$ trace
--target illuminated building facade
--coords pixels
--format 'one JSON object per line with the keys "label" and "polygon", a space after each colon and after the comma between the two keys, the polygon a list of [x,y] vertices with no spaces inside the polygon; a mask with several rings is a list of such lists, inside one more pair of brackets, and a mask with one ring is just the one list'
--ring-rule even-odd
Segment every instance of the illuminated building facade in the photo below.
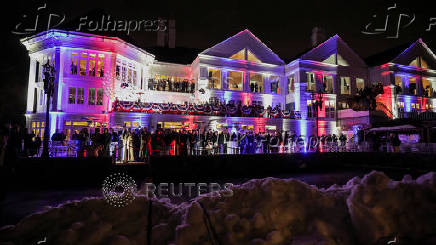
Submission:
{"label": "illuminated building facade", "polygon": [[394,119],[415,117],[419,114],[427,112],[436,112],[436,56],[420,38],[397,56],[380,65],[376,66],[370,68],[370,74],[373,83],[382,83],[384,88],[384,93],[377,98],[378,105],[383,112],[389,117]]}
{"label": "illuminated building facade", "polygon": [[[170,128],[214,128],[249,129],[257,132],[272,129],[291,131],[299,135],[309,136],[315,134],[315,118],[312,106],[313,98],[317,93],[322,92],[323,105],[319,113],[319,135],[337,133],[340,127],[337,117],[339,110],[348,108],[347,100],[371,82],[380,81],[388,88],[392,87],[387,78],[408,72],[430,75],[430,79],[417,78],[418,89],[429,83],[434,89],[434,70],[421,68],[425,61],[434,63],[434,56],[421,55],[417,62],[421,67],[389,64],[371,68],[337,35],[304,54],[297,59],[287,64],[247,29],[201,52],[190,64],[176,64],[157,60],[153,54],[117,38],[74,32],[51,30],[21,40],[29,52],[30,62],[26,120],[28,128],[32,128],[37,134],[43,135],[45,104],[43,85],[42,65],[48,61],[56,67],[55,91],[50,110],[50,134],[54,133],[56,129],[68,132],[85,127],[146,127],[154,131],[157,127]],[[429,98],[421,97],[419,107],[434,108]],[[423,96],[422,91],[410,97]],[[401,99],[391,103],[394,108]],[[409,83],[403,83],[405,87],[410,88]],[[433,53],[420,41],[428,52]],[[387,101],[385,93],[381,99]],[[401,98],[408,99],[405,93]]]}

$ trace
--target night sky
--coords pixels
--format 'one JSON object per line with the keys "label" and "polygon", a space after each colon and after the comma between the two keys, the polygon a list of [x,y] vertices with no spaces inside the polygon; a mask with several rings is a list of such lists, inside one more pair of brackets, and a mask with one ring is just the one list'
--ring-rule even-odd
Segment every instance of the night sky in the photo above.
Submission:
{"label": "night sky", "polygon": [[[176,46],[183,47],[205,49],[247,28],[283,59],[287,61],[311,47],[311,29],[316,26],[324,28],[328,36],[338,34],[363,58],[406,43],[411,43],[421,36],[431,49],[436,50],[436,19],[432,31],[425,31],[429,26],[431,17],[436,18],[436,13],[432,9],[431,1],[409,1],[409,3],[398,1],[314,1],[310,0],[300,1],[284,1],[279,3],[274,1],[255,1],[239,2],[235,0],[229,1],[149,1],[145,0],[139,1],[31,1],[15,0],[3,5],[1,37],[0,41],[2,50],[6,54],[1,61],[0,71],[2,75],[0,86],[0,121],[25,121],[21,116],[25,110],[28,73],[28,60],[26,51],[19,41],[23,36],[10,33],[18,23],[26,23],[23,14],[30,16],[35,14],[37,8],[47,2],[46,12],[65,15],[65,24],[98,9],[119,20],[152,20],[160,18],[176,19]],[[156,46],[156,32],[141,31],[129,35],[141,48]],[[370,22],[377,27],[383,27],[388,7],[397,2],[397,8],[389,12],[391,16],[387,32],[374,35],[368,35],[361,33]],[[398,38],[386,38],[395,33],[399,14],[415,15],[415,20],[408,26],[400,29]],[[408,17],[403,17],[400,27],[410,22]],[[372,18],[375,13],[378,18]]]}

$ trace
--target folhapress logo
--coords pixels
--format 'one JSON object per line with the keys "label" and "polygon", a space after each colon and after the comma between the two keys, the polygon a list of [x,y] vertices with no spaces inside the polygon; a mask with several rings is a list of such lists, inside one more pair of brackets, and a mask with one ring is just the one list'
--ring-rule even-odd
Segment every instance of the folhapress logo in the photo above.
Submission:
{"label": "folhapress logo", "polygon": [[401,31],[413,26],[415,30],[420,28],[416,26],[417,18],[424,18],[427,25],[422,27],[422,31],[436,31],[436,17],[418,16],[414,13],[407,9],[401,7],[395,3],[393,5],[387,7],[383,14],[373,14],[369,23],[366,24],[361,32],[366,35],[376,35],[385,36],[385,38],[397,39],[400,35]]}

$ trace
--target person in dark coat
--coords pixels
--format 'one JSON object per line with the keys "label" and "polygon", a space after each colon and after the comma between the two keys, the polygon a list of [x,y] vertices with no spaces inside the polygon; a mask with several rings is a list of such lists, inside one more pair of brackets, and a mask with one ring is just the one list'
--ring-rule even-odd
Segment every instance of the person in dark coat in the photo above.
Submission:
{"label": "person in dark coat", "polygon": [[104,128],[104,132],[101,137],[102,139],[102,143],[103,147],[102,154],[103,157],[110,157],[110,145],[112,141],[112,136],[109,132],[108,128]]}

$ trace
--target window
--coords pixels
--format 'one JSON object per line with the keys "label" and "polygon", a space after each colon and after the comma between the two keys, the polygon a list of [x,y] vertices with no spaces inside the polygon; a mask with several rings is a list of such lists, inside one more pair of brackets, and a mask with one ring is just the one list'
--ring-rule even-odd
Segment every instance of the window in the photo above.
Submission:
{"label": "window", "polygon": [[127,80],[129,83],[132,82],[132,67],[130,66],[128,67]]}
{"label": "window", "polygon": [[249,61],[261,63],[261,62],[251,51],[247,49],[247,60]]}
{"label": "window", "polygon": [[419,64],[418,57],[417,57],[409,63],[409,66],[419,67]]}
{"label": "window", "polygon": [[122,69],[122,74],[121,79],[122,81],[126,81],[127,75],[127,68],[125,64],[123,64]]}
{"label": "window", "polygon": [[229,86],[229,90],[235,90],[242,91],[243,89],[243,73],[238,71],[229,71],[228,74],[228,78],[227,76]]}
{"label": "window", "polygon": [[423,92],[423,96],[428,97],[432,97],[432,88],[430,80],[428,78],[422,77]]}
{"label": "window", "polygon": [[95,88],[89,88],[88,100],[88,104],[91,105],[95,105]]}
{"label": "window", "polygon": [[327,93],[332,94],[333,92],[333,76],[329,75],[323,75],[323,82],[324,92]]}
{"label": "window", "polygon": [[71,104],[75,104],[76,90],[76,88],[72,87],[70,87],[69,90],[68,103]]}
{"label": "window", "polygon": [[400,76],[395,76],[395,83],[394,85],[398,86],[402,88],[403,88],[403,86],[402,77]]}
{"label": "window", "polygon": [[78,54],[76,53],[72,53],[71,68],[71,74],[76,75],[77,75],[77,71],[78,71],[77,67],[78,61]]}
{"label": "window", "polygon": [[241,60],[245,60],[245,49],[243,49],[238,52],[229,57],[230,59]]}
{"label": "window", "polygon": [[89,76],[95,76],[96,60],[95,61],[96,55],[94,54],[90,54],[89,57]]}
{"label": "window", "polygon": [[272,76],[270,80],[271,88],[271,93],[274,94],[280,94],[280,77],[276,76]]}
{"label": "window", "polygon": [[295,84],[294,84],[295,82],[294,75],[292,75],[288,77],[288,94],[293,93],[295,90]]}
{"label": "window", "polygon": [[417,91],[416,77],[409,77],[409,94],[412,95],[416,95],[417,93],[416,89]]}
{"label": "window", "polygon": [[252,53],[249,49],[245,48],[241,50],[229,57],[231,59],[240,60],[244,60],[261,63],[261,60],[257,58],[255,54]]}
{"label": "window", "polygon": [[134,87],[138,86],[137,85],[137,73],[135,68],[133,66],[132,71],[132,82]]}
{"label": "window", "polygon": [[420,56],[421,68],[429,68],[427,62],[421,57]]}
{"label": "window", "polygon": [[250,73],[250,91],[256,93],[262,93],[263,91],[263,78],[261,74],[255,73]]}
{"label": "window", "polygon": [[308,72],[307,75],[307,86],[306,90],[309,91],[316,91],[316,85],[315,74],[311,72]]}
{"label": "window", "polygon": [[218,69],[208,68],[208,88],[213,89],[221,89],[221,71]]}
{"label": "window", "polygon": [[120,80],[121,65],[118,63],[116,65],[116,72],[115,70],[116,75],[116,79],[119,80]]}
{"label": "window", "polygon": [[86,53],[81,53],[80,64],[80,75],[86,75],[87,65],[87,60],[88,54]]}
{"label": "window", "polygon": [[315,116],[315,114],[313,110],[312,104],[312,100],[307,100],[307,118],[311,118]]}
{"label": "window", "polygon": [[103,103],[103,90],[102,88],[98,88],[97,91],[97,103],[95,104],[99,105],[102,105]]}
{"label": "window", "polygon": [[45,123],[43,120],[42,122],[36,121],[38,122],[33,121],[31,125],[32,131],[35,136],[39,136],[42,140],[44,137],[44,131]]}
{"label": "window", "polygon": [[325,101],[325,117],[331,118],[335,118],[335,102],[333,101]]}
{"label": "window", "polygon": [[344,66],[349,66],[348,62],[344,59],[343,58],[342,56],[338,54],[337,57],[337,65]]}
{"label": "window", "polygon": [[99,54],[98,57],[98,69],[97,76],[100,77],[104,77],[104,54]]}
{"label": "window", "polygon": [[425,68],[429,68],[428,65],[428,63],[421,57],[417,57],[409,63],[409,67],[410,66]]}
{"label": "window", "polygon": [[209,98],[209,103],[215,105],[215,104],[219,104],[220,100],[219,102],[219,99],[216,97],[213,96]]}
{"label": "window", "polygon": [[360,78],[356,78],[356,92],[358,93],[364,90],[365,84],[364,85],[364,80]]}
{"label": "window", "polygon": [[84,102],[84,88],[78,88],[77,91],[77,104],[83,104]]}
{"label": "window", "polygon": [[350,78],[348,77],[341,77],[341,94],[349,94],[351,93],[350,84]]}

